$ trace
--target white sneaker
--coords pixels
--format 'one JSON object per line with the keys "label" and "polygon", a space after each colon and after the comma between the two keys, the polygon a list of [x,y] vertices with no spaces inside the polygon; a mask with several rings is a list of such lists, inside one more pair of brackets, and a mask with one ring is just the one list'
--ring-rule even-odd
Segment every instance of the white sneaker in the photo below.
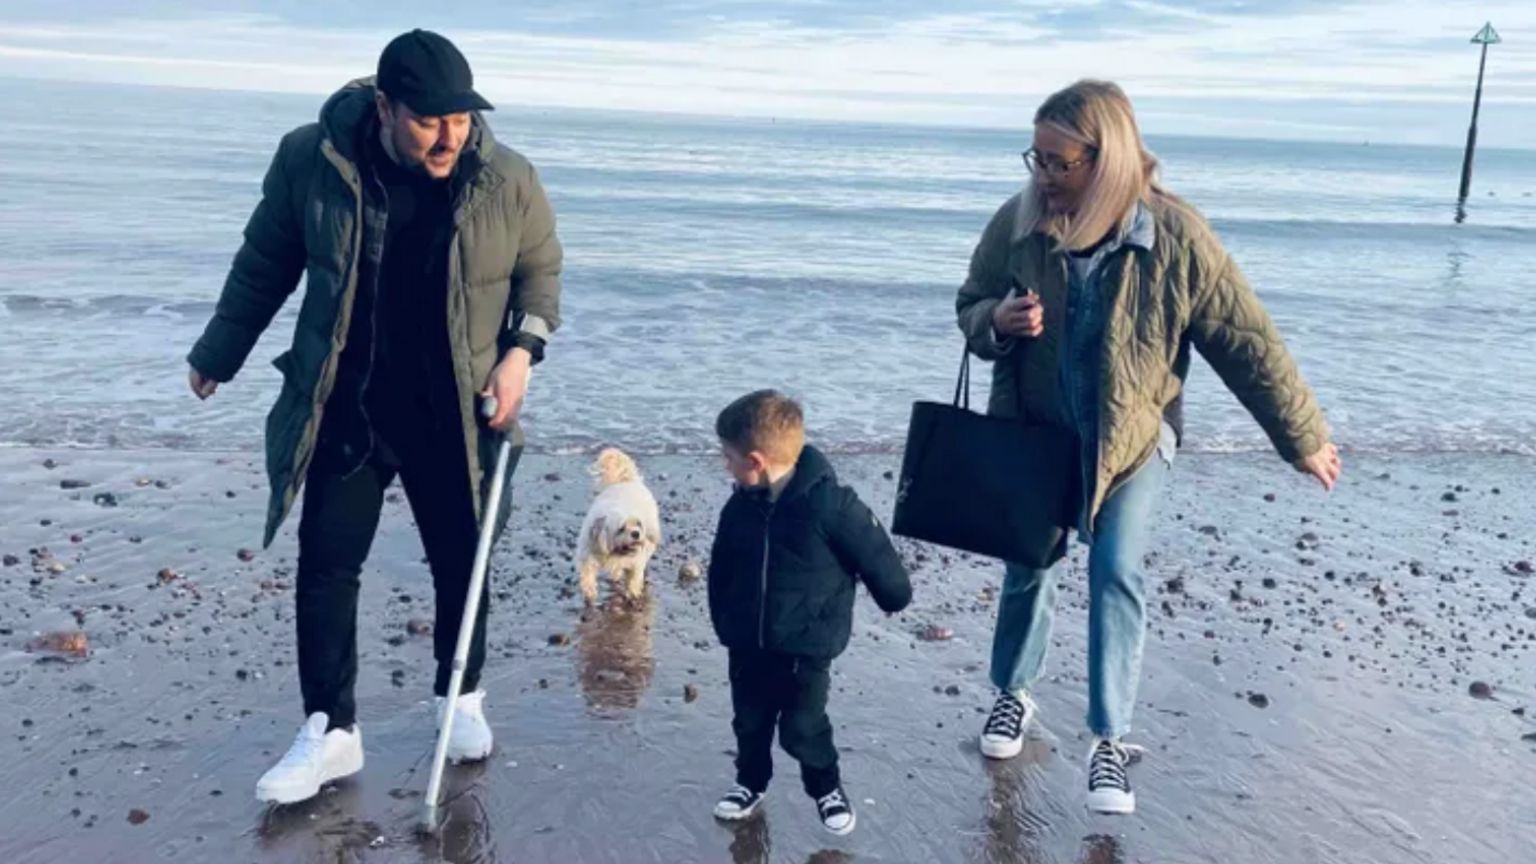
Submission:
{"label": "white sneaker", "polygon": [[1135,813],[1136,801],[1125,769],[1140,757],[1144,751],[1141,747],[1123,744],[1120,740],[1095,737],[1088,758],[1089,788],[1086,802],[1088,809],[1101,814],[1128,815]]}
{"label": "white sneaker", "polygon": [[351,730],[337,729],[327,731],[329,716],[321,711],[311,715],[300,729],[290,749],[280,761],[259,779],[255,795],[258,801],[286,804],[307,800],[317,795],[325,783],[358,773],[364,766],[364,755],[359,728],[354,724]]}
{"label": "white sneaker", "polygon": [[1015,757],[1022,751],[1024,730],[1033,719],[1037,708],[1026,692],[1020,698],[1006,691],[1000,693],[980,737],[980,750],[984,756],[994,759],[1007,759]]}
{"label": "white sneaker", "polygon": [[[455,763],[478,761],[488,758],[493,748],[493,735],[485,716],[483,702],[486,692],[482,689],[460,695],[455,702],[454,716],[447,749],[448,761]],[[441,730],[447,701],[445,697],[436,697],[437,729]]]}

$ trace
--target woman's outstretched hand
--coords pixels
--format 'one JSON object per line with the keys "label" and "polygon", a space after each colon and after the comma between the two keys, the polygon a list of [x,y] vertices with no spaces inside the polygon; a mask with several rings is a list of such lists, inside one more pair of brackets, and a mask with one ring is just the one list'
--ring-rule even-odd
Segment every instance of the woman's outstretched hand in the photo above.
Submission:
{"label": "woman's outstretched hand", "polygon": [[1332,491],[1338,480],[1342,469],[1341,461],[1336,445],[1329,443],[1311,455],[1297,460],[1294,465],[1299,472],[1313,476],[1322,484],[1325,490]]}

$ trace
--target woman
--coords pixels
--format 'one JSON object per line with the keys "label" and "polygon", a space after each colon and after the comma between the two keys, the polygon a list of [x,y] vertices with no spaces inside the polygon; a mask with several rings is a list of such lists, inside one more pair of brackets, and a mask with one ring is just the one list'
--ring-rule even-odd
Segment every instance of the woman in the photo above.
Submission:
{"label": "woman", "polygon": [[[1119,86],[1084,80],[1048,98],[1035,115],[1033,146],[1023,154],[1032,182],[998,211],[981,237],[957,301],[958,319],[972,353],[995,364],[988,413],[1067,427],[1081,440],[1084,504],[1077,534],[1089,546],[1088,727],[1094,738],[1089,756],[1088,807],[1102,813],[1134,813],[1135,799],[1125,771],[1134,749],[1120,741],[1131,728],[1145,629],[1145,582],[1142,566],[1152,519],[1182,431],[1181,395],[1193,345],[1256,418],[1284,459],[1331,490],[1342,468],[1324,417],[1265,310],[1199,212],[1158,186],[1157,161],[1141,140],[1131,104]],[[991,657],[991,680],[1000,692],[980,739],[985,756],[1008,759],[1021,751],[1024,730],[1036,712],[1028,692],[1042,672],[1052,621],[1058,572],[1009,564],[1006,573]]]}

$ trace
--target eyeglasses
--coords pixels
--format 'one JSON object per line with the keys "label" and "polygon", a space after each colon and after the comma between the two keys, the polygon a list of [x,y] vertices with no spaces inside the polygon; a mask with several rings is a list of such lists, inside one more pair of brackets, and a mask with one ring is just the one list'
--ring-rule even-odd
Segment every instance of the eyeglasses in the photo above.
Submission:
{"label": "eyeglasses", "polygon": [[1052,156],[1040,154],[1034,147],[1022,152],[1023,161],[1027,170],[1032,174],[1046,173],[1055,178],[1062,178],[1073,172],[1079,166],[1093,162],[1096,157],[1096,151],[1090,149],[1087,155],[1080,159],[1068,161]]}

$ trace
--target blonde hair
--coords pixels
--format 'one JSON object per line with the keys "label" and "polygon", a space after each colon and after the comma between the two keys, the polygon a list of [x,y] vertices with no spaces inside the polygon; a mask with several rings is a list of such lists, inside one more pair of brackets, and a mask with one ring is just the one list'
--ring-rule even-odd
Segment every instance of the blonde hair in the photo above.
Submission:
{"label": "blonde hair", "polygon": [[744,456],[754,451],[760,452],[773,464],[779,466],[794,465],[798,460],[805,443],[803,411],[796,401],[775,390],[759,390],[738,398],[720,412],[716,424],[717,435],[722,443]]}
{"label": "blonde hair", "polygon": [[1020,234],[1042,232],[1055,239],[1059,247],[1072,252],[1093,246],[1130,218],[1136,204],[1162,192],[1157,182],[1158,160],[1143,143],[1129,97],[1113,82],[1084,79],[1048,97],[1033,117],[1036,125],[1046,125],[1094,150],[1091,179],[1085,190],[1079,210],[1073,214],[1051,214],[1039,185],[1031,182],[1021,203]]}

